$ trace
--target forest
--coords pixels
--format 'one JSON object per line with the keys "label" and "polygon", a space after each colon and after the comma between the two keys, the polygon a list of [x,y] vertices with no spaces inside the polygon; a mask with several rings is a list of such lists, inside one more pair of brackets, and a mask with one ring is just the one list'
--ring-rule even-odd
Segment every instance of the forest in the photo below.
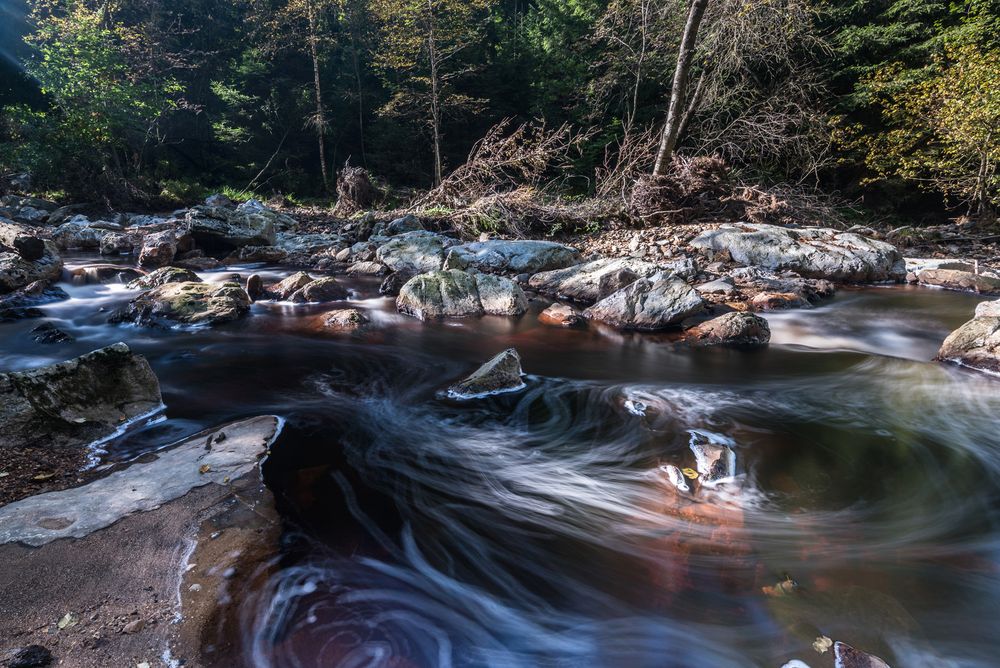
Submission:
{"label": "forest", "polygon": [[[478,184],[457,198],[438,197],[440,206],[468,205],[481,196],[520,190],[520,202],[604,201],[603,214],[633,213],[639,219],[663,209],[654,184],[641,177],[683,168],[658,155],[669,139],[671,156],[714,159],[737,183],[771,190],[794,205],[808,201],[880,218],[909,215],[935,222],[966,216],[994,218],[1000,196],[1000,2],[988,0],[427,0],[7,0],[0,77],[0,172],[32,174],[37,189],[120,204],[164,208],[220,190],[239,195],[284,196],[298,202],[335,200],[338,175],[347,167],[366,170],[387,208],[413,203],[416,193],[474,177]],[[476,175],[455,175],[474,155],[482,163]]]}

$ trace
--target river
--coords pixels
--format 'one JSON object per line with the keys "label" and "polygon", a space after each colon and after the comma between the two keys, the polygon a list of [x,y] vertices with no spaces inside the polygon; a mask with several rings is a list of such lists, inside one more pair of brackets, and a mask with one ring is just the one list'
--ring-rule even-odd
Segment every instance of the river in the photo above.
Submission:
{"label": "river", "polygon": [[[815,668],[833,663],[811,647],[823,635],[879,655],[895,666],[995,666],[1000,660],[1000,380],[930,361],[945,335],[970,317],[979,298],[971,295],[906,287],[847,289],[819,308],[768,314],[773,342],[765,350],[685,349],[660,336],[544,327],[534,317],[548,303],[538,299],[526,316],[426,323],[398,315],[372,279],[344,279],[378,326],[356,337],[309,332],[302,317],[331,307],[257,303],[250,318],[210,330],[154,330],[106,324],[108,314],[132,294],[120,285],[64,286],[72,299],[42,307],[52,321],[77,339],[69,344],[39,345],[28,333],[39,321],[0,324],[0,369],[18,369],[59,361],[121,340],[148,358],[161,381],[166,417],[106,445],[105,460],[122,461],[224,421],[273,412],[288,421],[262,471],[284,521],[281,557],[261,567],[260,589],[247,593],[239,608],[242,648],[252,665],[264,667],[779,666],[796,657]],[[467,403],[445,400],[438,391],[508,346],[521,352],[527,389]],[[682,493],[670,482],[664,467],[698,468],[691,444],[721,445],[735,454],[735,476]],[[247,267],[201,276],[215,281]],[[69,267],[97,259],[72,256]],[[283,272],[255,269],[274,279]]]}

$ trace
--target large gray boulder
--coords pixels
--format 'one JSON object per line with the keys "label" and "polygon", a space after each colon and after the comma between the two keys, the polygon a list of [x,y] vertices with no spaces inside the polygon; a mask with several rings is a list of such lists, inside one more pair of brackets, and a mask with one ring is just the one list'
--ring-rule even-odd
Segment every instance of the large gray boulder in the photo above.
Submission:
{"label": "large gray boulder", "polygon": [[704,309],[704,303],[700,295],[683,281],[674,277],[655,276],[648,279],[641,279],[598,302],[584,312],[585,317],[622,329],[645,331],[656,331],[680,324],[684,320]]}
{"label": "large gray boulder", "polygon": [[277,228],[287,224],[288,217],[263,207],[246,207],[242,205],[236,209],[226,207],[198,206],[192,208],[186,213],[185,217],[190,233],[198,246],[208,251],[230,251],[245,246],[275,246],[277,239]]}
{"label": "large gray boulder", "polygon": [[108,322],[116,323],[129,322],[141,325],[167,327],[177,325],[215,325],[240,319],[250,312],[251,300],[243,288],[235,282],[209,283],[182,282],[166,284],[148,291],[136,297],[112,315]]}
{"label": "large gray boulder", "polygon": [[980,370],[1000,374],[1000,305],[996,302],[984,302],[977,307],[976,316],[953,332],[945,339],[938,353],[937,360],[954,363]]}
{"label": "large gray boulder", "polygon": [[144,267],[156,268],[166,266],[172,262],[178,251],[178,242],[175,230],[168,229],[147,235],[143,240],[137,263]]}
{"label": "large gray boulder", "polygon": [[451,248],[446,259],[446,267],[463,270],[474,269],[484,273],[509,274],[513,275],[525,273],[534,274],[539,272],[560,269],[578,264],[582,261],[580,253],[574,248],[556,242],[528,240],[492,240],[482,242],[468,243]]}
{"label": "large gray boulder", "polygon": [[522,315],[527,309],[527,300],[521,288],[510,279],[483,274],[473,274],[457,270],[441,270],[415,276],[404,284],[397,299],[397,308],[402,313],[424,319],[448,317],[468,317],[484,315]]}
{"label": "large gray boulder", "polygon": [[523,374],[520,357],[515,349],[511,348],[497,355],[477,369],[474,373],[449,388],[447,392],[447,396],[458,399],[470,399],[508,392],[517,391],[524,388],[525,384],[522,379]]}
{"label": "large gray boulder", "polygon": [[21,448],[83,446],[113,434],[124,422],[155,410],[162,405],[157,378],[144,358],[131,352],[127,345],[119,343],[68,361],[25,371],[0,374],[0,451],[6,448]]}
{"label": "large gray boulder", "polygon": [[6,250],[0,249],[0,294],[5,294],[17,290],[37,281],[55,281],[60,277],[62,268],[62,260],[54,244],[49,241],[44,241],[42,255],[38,259],[28,260],[15,250]]}
{"label": "large gray boulder", "polygon": [[441,269],[447,250],[459,242],[455,239],[434,233],[423,231],[414,231],[397,235],[377,249],[376,258],[393,271],[400,271],[416,274],[434,271]]}
{"label": "large gray boulder", "polygon": [[672,270],[667,266],[661,266],[638,259],[628,258],[604,258],[561,269],[536,273],[529,280],[529,287],[540,292],[555,297],[586,303],[593,303],[602,297],[601,284],[603,278],[607,287],[608,281],[605,277],[626,275],[630,277],[641,278]]}
{"label": "large gray boulder", "polygon": [[711,256],[725,251],[737,263],[748,266],[757,266],[773,270],[792,270],[805,277],[847,282],[862,282],[900,280],[906,276],[905,261],[897,249],[890,244],[858,235],[825,228],[790,229],[772,225],[742,223],[722,226],[717,229],[703,232],[690,242],[691,246]]}
{"label": "large gray boulder", "polygon": [[122,231],[122,226],[108,221],[91,221],[84,216],[78,215],[57,227],[52,234],[52,240],[60,250],[76,249],[93,250],[99,249],[104,237],[110,233]]}
{"label": "large gray boulder", "polygon": [[42,258],[45,252],[45,242],[29,229],[4,220],[0,217],[0,246],[15,251],[26,260],[34,261]]}

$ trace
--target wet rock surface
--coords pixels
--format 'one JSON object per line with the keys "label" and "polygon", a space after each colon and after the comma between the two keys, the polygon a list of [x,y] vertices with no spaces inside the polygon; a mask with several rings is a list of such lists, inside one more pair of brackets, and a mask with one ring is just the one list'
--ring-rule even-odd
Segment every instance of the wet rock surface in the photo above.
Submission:
{"label": "wet rock surface", "polygon": [[691,344],[707,345],[761,346],[767,344],[770,340],[771,332],[766,319],[752,313],[740,312],[731,312],[707,321],[685,331],[685,340]]}
{"label": "wet rock surface", "polygon": [[[648,277],[663,271],[659,266],[646,261],[628,258],[606,258],[592,261],[563,269],[536,273],[529,280],[529,285],[533,290],[555,297],[559,297],[585,303],[592,303],[601,298],[601,281],[607,276],[625,271],[630,272],[627,276]],[[622,284],[618,273],[619,281],[616,286]]]}
{"label": "wet rock surface", "polygon": [[123,323],[128,322],[145,326],[169,327],[175,325],[215,325],[233,321],[246,316],[250,312],[251,301],[244,289],[238,283],[205,283],[184,282],[166,284],[152,289],[136,297],[109,318],[110,323]]}
{"label": "wet rock surface", "polygon": [[511,348],[495,356],[466,378],[450,387],[447,392],[448,397],[458,399],[473,399],[501,393],[516,391],[526,387],[522,379],[523,374],[520,357],[516,350]]}
{"label": "wet rock surface", "polygon": [[130,289],[147,289],[161,286],[169,283],[188,282],[201,282],[202,279],[198,277],[195,273],[187,269],[169,266],[170,267],[162,267],[129,282],[126,286]]}
{"label": "wet rock surface", "polygon": [[995,301],[981,303],[977,308],[975,317],[961,326],[947,337],[939,350],[937,358],[941,361],[949,362],[979,370],[1000,374],[1000,309]]}
{"label": "wet rock surface", "polygon": [[42,312],[36,307],[68,299],[69,295],[61,288],[51,285],[49,281],[43,280],[34,282],[20,289],[5,295],[0,295],[0,322],[36,317],[42,317]]}
{"label": "wet rock surface", "polygon": [[162,405],[158,381],[147,361],[134,353],[122,342],[64,362],[25,371],[0,374],[0,450],[5,456],[38,448],[79,448],[114,433],[123,423],[156,410]]}

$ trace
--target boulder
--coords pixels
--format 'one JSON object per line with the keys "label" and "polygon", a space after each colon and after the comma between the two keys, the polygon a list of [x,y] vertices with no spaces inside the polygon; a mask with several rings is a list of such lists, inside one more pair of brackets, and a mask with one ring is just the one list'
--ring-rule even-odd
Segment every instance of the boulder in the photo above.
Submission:
{"label": "boulder", "polygon": [[44,240],[38,237],[29,229],[12,223],[6,222],[0,217],[0,247],[5,247],[13,250],[26,260],[33,261],[41,259],[45,253],[45,245]]}
{"label": "boulder", "polygon": [[148,274],[137,278],[126,284],[127,289],[148,289],[158,287],[169,283],[192,282],[201,282],[201,278],[191,271],[183,268],[170,266],[157,269]]}
{"label": "boulder", "polygon": [[153,268],[166,266],[172,262],[178,250],[178,243],[174,229],[169,229],[147,235],[143,240],[138,259],[140,266]]}
{"label": "boulder", "polygon": [[344,300],[349,297],[348,291],[332,277],[324,277],[309,282],[294,292],[288,299],[294,303],[317,303]]}
{"label": "boulder", "polygon": [[376,256],[381,263],[386,265],[393,271],[403,271],[415,274],[435,271],[441,268],[446,255],[446,250],[457,244],[457,240],[430,232],[422,231],[406,232],[394,237],[377,249]]}
{"label": "boulder", "polygon": [[263,285],[263,280],[259,274],[252,274],[246,279],[245,290],[252,301],[256,301],[266,294]]}
{"label": "boulder", "polygon": [[475,279],[480,303],[485,314],[490,315],[520,315],[526,312],[528,307],[526,296],[520,286],[506,278],[489,274],[476,274]]}
{"label": "boulder", "polygon": [[529,280],[529,286],[538,292],[552,296],[585,303],[592,303],[601,298],[600,283],[604,276],[627,270],[640,277],[647,277],[662,271],[657,265],[641,260],[629,258],[606,258],[572,266],[567,268],[536,273]]}
{"label": "boulder", "polygon": [[479,316],[484,314],[499,315],[522,315],[527,309],[527,301],[521,288],[515,283],[506,278],[482,274],[472,274],[456,270],[441,270],[418,275],[411,279],[403,286],[397,299],[397,309],[402,313],[424,319]]}
{"label": "boulder", "polygon": [[698,293],[680,279],[659,275],[646,279],[641,279],[598,302],[584,312],[584,316],[618,328],[642,331],[654,331],[674,326],[704,308],[704,303]]}
{"label": "boulder", "polygon": [[49,241],[45,241],[43,255],[35,260],[27,260],[18,252],[0,250],[0,295],[12,292],[37,281],[55,281],[60,277],[62,269],[62,260],[54,244]]}
{"label": "boulder", "polygon": [[980,370],[1000,374],[1000,311],[994,302],[986,302],[978,306],[976,317],[962,325],[945,339],[936,358],[941,361],[954,363]]}
{"label": "boulder", "polygon": [[797,308],[807,308],[811,307],[811,303],[799,294],[793,293],[762,292],[753,296],[750,300],[749,304],[751,309],[755,311],[767,311]]}
{"label": "boulder", "polygon": [[111,264],[95,264],[75,268],[69,272],[70,282],[76,285],[119,283],[127,283],[142,277],[144,273],[128,266]]}
{"label": "boulder", "polygon": [[276,245],[290,256],[297,256],[308,257],[316,254],[328,252],[337,247],[342,243],[341,235],[329,233],[313,233],[305,234],[288,232],[290,233],[278,233]]}
{"label": "boulder", "polygon": [[136,297],[109,317],[109,322],[114,323],[130,322],[145,326],[202,325],[212,325],[238,320],[250,312],[251,299],[240,285],[232,282],[214,283],[183,282],[166,284],[152,289]]}
{"label": "boulder", "polygon": [[792,270],[804,277],[850,282],[893,281],[904,279],[906,273],[904,260],[896,248],[890,244],[858,235],[825,228],[790,229],[772,225],[742,223],[724,226],[703,232],[690,242],[691,246],[711,256],[717,253],[726,253],[738,264],[776,270]]}
{"label": "boulder", "polygon": [[520,357],[515,349],[511,348],[497,355],[483,365],[468,377],[450,387],[447,392],[448,397],[458,399],[473,399],[501,393],[517,391],[524,388],[525,384],[522,379],[523,374]]}
{"label": "boulder", "polygon": [[988,295],[1000,295],[1000,277],[993,275],[953,269],[924,269],[916,273],[917,280],[920,284],[934,286],[954,290],[973,292]]}
{"label": "boulder", "polygon": [[162,404],[158,382],[147,361],[142,357],[131,352],[127,345],[119,343],[68,361],[25,371],[0,374],[0,449],[43,447],[47,448],[84,446],[115,433],[124,422],[157,410]]}
{"label": "boulder", "polygon": [[226,195],[220,193],[216,193],[207,197],[204,202],[205,206],[212,207],[234,207],[233,201]]}
{"label": "boulder", "polygon": [[0,196],[0,206],[15,209],[19,209],[28,207],[45,211],[50,213],[59,208],[57,203],[43,199],[25,196],[9,195]]}
{"label": "boulder", "polygon": [[94,250],[99,249],[104,236],[112,232],[122,232],[121,226],[105,221],[89,221],[86,217],[78,215],[57,227],[52,234],[52,239],[58,248],[63,250],[72,249]]}
{"label": "boulder", "polygon": [[685,332],[685,341],[702,345],[718,345],[759,346],[766,345],[770,339],[770,331],[768,323],[765,319],[752,313],[740,312],[730,312],[702,323],[690,329]]}
{"label": "boulder", "polygon": [[198,246],[208,251],[230,251],[245,246],[274,246],[276,242],[276,230],[280,224],[289,224],[286,220],[295,221],[270,209],[243,204],[235,209],[217,206],[196,206],[188,211],[185,218],[191,234]]}
{"label": "boulder", "polygon": [[354,308],[331,310],[319,316],[324,330],[340,333],[356,332],[364,329],[368,327],[371,321],[364,311]]}
{"label": "boulder", "polygon": [[296,272],[277,283],[270,286],[266,291],[279,301],[286,301],[290,299],[293,294],[314,280],[307,272]]}
{"label": "boulder", "polygon": [[407,214],[388,223],[379,223],[374,225],[371,236],[391,237],[410,232],[421,231],[425,229],[419,218],[411,214]]}
{"label": "boulder", "polygon": [[719,294],[728,295],[735,292],[735,285],[733,280],[728,277],[721,277],[721,278],[694,286],[698,292],[704,295],[712,295]]}
{"label": "boulder", "polygon": [[60,329],[50,322],[46,322],[37,326],[31,330],[32,337],[37,343],[50,344],[70,342],[76,341],[74,337]]}
{"label": "boulder", "polygon": [[52,286],[49,281],[42,280],[31,283],[25,287],[5,295],[0,295],[0,322],[16,320],[25,318],[40,317],[44,314],[35,307],[46,304],[64,300],[69,298],[68,294],[60,288]]}
{"label": "boulder", "polygon": [[484,273],[511,275],[526,273],[534,274],[539,272],[560,269],[578,264],[582,261],[580,253],[574,248],[554,242],[527,240],[491,240],[482,242],[468,243],[451,248],[446,258],[446,268],[463,270],[474,269]]}
{"label": "boulder", "polygon": [[807,307],[812,303],[831,296],[835,293],[834,283],[824,279],[807,279],[791,271],[775,272],[757,267],[734,268],[728,276],[735,285],[737,292],[750,300],[752,306],[758,310],[769,310],[773,308]]}
{"label": "boulder", "polygon": [[640,276],[629,268],[624,267],[614,271],[606,273],[600,277],[598,284],[598,299],[602,299],[626,287],[639,280]]}
{"label": "boulder", "polygon": [[556,303],[550,306],[538,315],[538,319],[542,324],[564,327],[578,327],[585,324],[585,320],[579,311],[570,306],[562,304]]}
{"label": "boulder", "polygon": [[99,241],[100,254],[114,256],[122,254],[131,254],[134,250],[136,246],[140,245],[137,239],[131,234],[116,232],[106,232]]}

